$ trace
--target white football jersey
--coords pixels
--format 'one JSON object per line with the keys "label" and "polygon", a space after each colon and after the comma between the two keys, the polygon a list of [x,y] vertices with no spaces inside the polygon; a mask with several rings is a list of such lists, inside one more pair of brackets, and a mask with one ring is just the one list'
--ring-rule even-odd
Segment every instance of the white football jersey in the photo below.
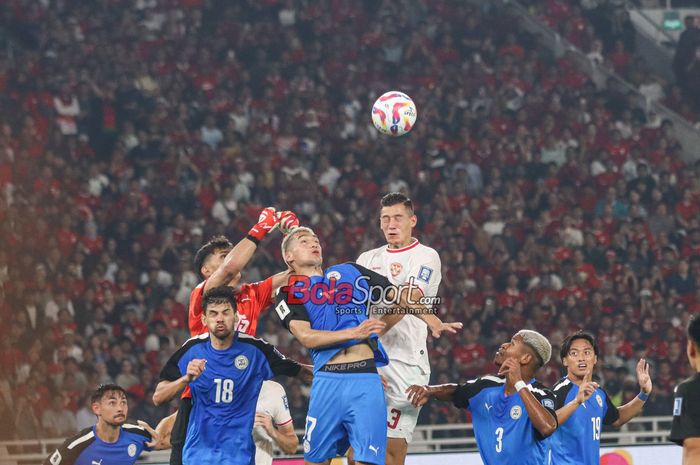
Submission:
{"label": "white football jersey", "polygon": [[[256,412],[264,413],[271,416],[273,423],[277,426],[281,426],[292,422],[287,399],[286,393],[282,385],[273,381],[264,381],[259,395],[256,407]],[[258,426],[253,429],[253,436],[256,447],[255,465],[271,465],[273,460],[273,441],[263,427]]]}
{"label": "white football jersey", "polygon": [[[412,244],[401,249],[389,249],[387,245],[362,253],[357,260],[358,264],[387,277],[394,285],[409,283],[409,278],[414,277],[414,285],[418,286],[426,297],[436,297],[441,280],[441,262],[438,253],[433,249],[422,244],[415,238]],[[430,373],[430,367],[426,345],[427,335],[427,325],[416,316],[406,315],[380,339],[390,359],[418,366],[426,373]]]}

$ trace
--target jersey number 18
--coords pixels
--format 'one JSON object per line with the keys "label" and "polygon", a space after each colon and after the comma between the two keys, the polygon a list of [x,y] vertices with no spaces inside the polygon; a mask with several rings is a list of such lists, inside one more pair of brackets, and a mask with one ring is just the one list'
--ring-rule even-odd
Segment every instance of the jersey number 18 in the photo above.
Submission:
{"label": "jersey number 18", "polygon": [[216,385],[215,403],[231,403],[233,399],[234,380],[228,379],[214,378],[214,381]]}

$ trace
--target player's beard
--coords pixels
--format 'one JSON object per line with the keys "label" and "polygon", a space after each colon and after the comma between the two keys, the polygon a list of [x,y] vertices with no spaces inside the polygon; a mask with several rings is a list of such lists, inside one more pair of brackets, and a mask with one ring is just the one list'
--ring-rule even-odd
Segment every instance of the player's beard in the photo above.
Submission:
{"label": "player's beard", "polygon": [[217,339],[222,342],[229,338],[233,331],[232,329],[225,327],[224,328],[220,330],[216,328],[212,331],[212,335]]}

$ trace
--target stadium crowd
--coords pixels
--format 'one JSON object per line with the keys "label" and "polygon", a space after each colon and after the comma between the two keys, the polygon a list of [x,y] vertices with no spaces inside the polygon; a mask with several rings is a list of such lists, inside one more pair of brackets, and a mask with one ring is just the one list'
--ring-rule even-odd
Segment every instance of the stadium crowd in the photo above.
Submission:
{"label": "stadium crowd", "polygon": [[[672,126],[633,107],[627,95],[597,88],[565,58],[553,60],[520,25],[518,19],[485,4],[476,10],[461,2],[433,1],[154,0],[75,2],[12,1],[0,4],[8,47],[0,50],[0,320],[0,439],[64,436],[94,422],[86,394],[99,383],[115,381],[130,392],[131,416],[154,424],[173,407],[154,407],[151,398],[160,367],[187,335],[186,310],[189,293],[200,279],[193,267],[194,251],[214,233],[239,241],[265,205],[293,210],[321,236],[327,264],[353,260],[363,251],[382,244],[377,217],[380,194],[400,190],[409,194],[418,208],[418,239],[440,252],[444,268],[439,311],[445,320],[465,322],[463,333],[431,342],[432,382],[463,379],[491,371],[493,350],[519,328],[530,327],[547,334],[556,348],[568,333],[584,327],[599,336],[601,348],[598,376],[618,404],[638,393],[633,368],[641,355],[651,360],[655,389],[644,413],[670,415],[672,387],[687,374],[683,331],[689,315],[700,308],[700,165],[684,165]],[[418,103],[418,122],[411,134],[399,140],[381,136],[370,126],[369,109],[375,97],[392,87],[407,92]],[[262,244],[243,281],[258,280],[283,269],[277,237]],[[272,316],[266,316],[258,333],[289,355],[303,360],[307,356]],[[294,380],[285,382],[296,426],[303,425],[308,391]],[[421,423],[464,422],[461,411],[430,405],[421,416]],[[562,372],[556,357],[539,375],[551,386]]]}
{"label": "stadium crowd", "polygon": [[[579,49],[596,65],[606,67],[623,77],[650,101],[659,101],[692,123],[697,122],[700,109],[700,18],[689,15],[684,18],[684,30],[677,44],[673,60],[674,81],[668,82],[655,73],[652,67],[636,49],[636,32],[625,2],[617,0],[523,0],[533,14]],[[637,1],[637,6],[648,8],[666,7],[666,2],[660,4],[653,0],[641,4]],[[690,7],[696,4],[679,5],[675,8]]]}

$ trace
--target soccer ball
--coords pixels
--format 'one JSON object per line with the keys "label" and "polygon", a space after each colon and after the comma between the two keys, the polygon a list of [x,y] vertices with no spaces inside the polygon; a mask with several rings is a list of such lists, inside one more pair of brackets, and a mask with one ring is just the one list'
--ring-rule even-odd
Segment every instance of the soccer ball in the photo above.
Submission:
{"label": "soccer ball", "polygon": [[390,91],[385,93],[377,99],[372,108],[372,121],[377,130],[386,135],[397,137],[408,133],[414,125],[417,117],[417,112],[415,104],[409,96],[403,93],[396,91]]}

